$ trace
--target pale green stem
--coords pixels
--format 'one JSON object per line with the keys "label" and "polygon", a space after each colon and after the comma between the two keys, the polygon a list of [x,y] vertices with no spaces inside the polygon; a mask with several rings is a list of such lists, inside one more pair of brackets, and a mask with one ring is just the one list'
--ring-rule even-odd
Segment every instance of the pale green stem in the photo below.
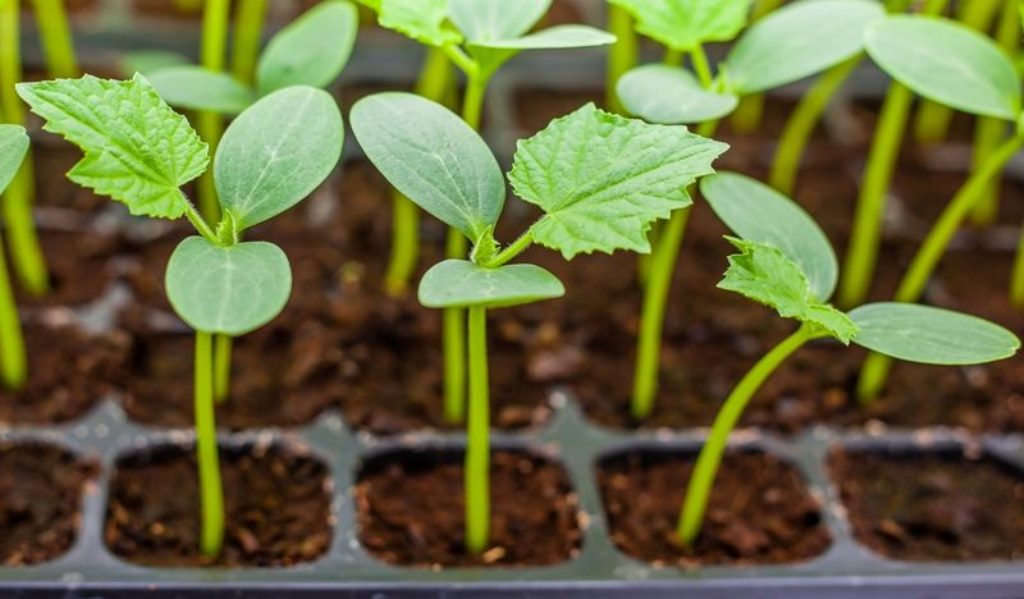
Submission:
{"label": "pale green stem", "polygon": [[[731,117],[733,128],[737,133],[748,134],[758,130],[762,123],[765,100],[764,94],[759,93],[743,97]],[[750,24],[754,23],[778,8],[783,0],[756,0],[751,13]]]}
{"label": "pale green stem", "polygon": [[259,54],[264,23],[266,17],[268,0],[243,0],[238,6],[236,15],[232,54],[232,64],[231,71],[235,78],[251,85],[255,79],[255,71]]}
{"label": "pale green stem", "polygon": [[[230,4],[228,0],[207,0],[204,6],[200,55],[201,66],[216,73],[224,70],[229,10]],[[199,180],[199,209],[206,221],[216,223],[220,218],[220,210],[213,178],[213,168],[206,171]],[[200,136],[209,146],[210,155],[214,155],[224,129],[223,117],[217,113],[206,111],[199,111],[196,116],[196,129]]]}
{"label": "pale green stem", "polygon": [[617,96],[616,85],[621,76],[634,67],[638,59],[638,41],[631,15],[624,9],[616,5],[608,4],[607,9],[608,28],[609,32],[616,36],[617,41],[609,47],[606,82],[606,105],[610,111],[620,114],[626,114],[625,110]]}
{"label": "pale green stem", "polygon": [[196,330],[195,336],[194,393],[195,431],[199,479],[201,522],[200,549],[205,556],[214,557],[219,555],[223,545],[225,516],[216,431],[213,393],[212,334]]}
{"label": "pale green stem", "polygon": [[471,306],[468,311],[469,387],[469,411],[467,423],[467,445],[465,457],[465,541],[467,550],[474,554],[482,553],[489,543],[490,504],[489,481],[489,393],[486,318],[486,308],[482,306]]}
{"label": "pale green stem", "polygon": [[65,0],[33,0],[37,24],[49,75],[54,78],[75,78],[78,74],[78,69],[76,61],[72,38],[64,5]]}
{"label": "pale green stem", "polygon": [[0,375],[4,387],[9,390],[18,390],[25,384],[28,374],[27,357],[22,328],[12,287],[3,248],[2,241],[0,241]]}
{"label": "pale green stem", "polygon": [[218,404],[226,401],[230,394],[231,366],[233,338],[229,335],[221,334],[217,334],[214,339],[215,343],[214,350],[214,399]]}

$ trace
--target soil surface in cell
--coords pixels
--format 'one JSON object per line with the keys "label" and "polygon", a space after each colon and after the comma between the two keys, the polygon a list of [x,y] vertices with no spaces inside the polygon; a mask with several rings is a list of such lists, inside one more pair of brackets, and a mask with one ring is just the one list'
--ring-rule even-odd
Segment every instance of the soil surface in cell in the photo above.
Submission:
{"label": "soil surface in cell", "polygon": [[76,307],[96,300],[105,293],[114,276],[112,260],[119,254],[121,247],[116,236],[85,231],[68,231],[40,230],[37,235],[49,275],[50,290],[44,295],[31,295],[18,286],[17,278],[12,269],[12,282],[16,285],[18,305],[38,307],[61,306]]}
{"label": "soil surface in cell", "polygon": [[104,534],[107,545],[115,554],[131,562],[158,567],[196,566],[261,567],[284,567],[314,560],[328,550],[332,535],[327,468],[316,459],[277,448],[248,447],[244,449],[220,451],[225,505],[225,534],[222,555],[214,560],[199,553],[200,519],[195,454],[176,448],[161,448],[152,453],[135,455],[120,461],[112,477]]}
{"label": "soil surface in cell", "polygon": [[360,543],[374,556],[388,563],[411,566],[539,566],[555,564],[571,558],[579,551],[582,535],[579,523],[577,502],[564,469],[549,460],[519,452],[496,451],[492,453],[490,476],[491,510],[490,544],[480,555],[469,554],[464,545],[463,455],[452,452],[403,452],[374,458],[363,466],[355,491]]}
{"label": "soil surface in cell", "polygon": [[1024,477],[1007,466],[990,459],[972,460],[949,454],[915,455],[893,455],[835,452],[830,459],[831,473],[838,487],[856,538],[875,551],[890,558],[915,561],[964,561],[1021,559],[1024,535]]}
{"label": "soil surface in cell", "polygon": [[3,442],[0,446],[0,562],[5,566],[20,566],[39,563],[56,558],[67,551],[75,541],[81,524],[80,510],[83,491],[88,481],[97,475],[98,468],[94,463],[81,461],[68,452],[52,446],[36,444],[14,445]]}
{"label": "soil surface in cell", "polygon": [[662,453],[628,453],[605,459],[598,467],[598,480],[613,542],[626,554],[656,564],[690,566],[701,564],[770,564],[806,561],[823,553],[830,545],[829,535],[822,522],[818,503],[810,496],[796,470],[774,456],[757,453],[732,453],[725,457],[712,490],[702,531],[693,546],[685,546],[675,534],[682,504],[695,457]]}

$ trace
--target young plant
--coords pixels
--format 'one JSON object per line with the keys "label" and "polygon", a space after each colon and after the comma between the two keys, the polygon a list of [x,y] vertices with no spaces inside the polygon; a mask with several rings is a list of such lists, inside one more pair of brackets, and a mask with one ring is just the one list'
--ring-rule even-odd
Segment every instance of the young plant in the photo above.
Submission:
{"label": "young plant", "polygon": [[468,309],[469,394],[465,464],[466,549],[480,554],[488,545],[489,513],[489,412],[486,325],[486,310],[560,297],[565,289],[555,276],[535,264],[509,264],[533,242],[558,251],[569,261],[580,253],[651,250],[646,236],[651,223],[690,203],[685,187],[712,171],[711,164],[728,146],[687,132],[685,128],[651,125],[604,112],[589,104],[554,122],[534,137],[519,142],[508,180],[517,196],[541,209],[545,214],[511,244],[502,247],[493,235],[506,198],[506,183],[495,158],[478,134],[446,108],[412,94],[386,93],[368,97],[355,104],[351,116],[353,132],[368,157],[397,190],[464,236],[474,246],[468,260],[454,257],[431,267],[419,285],[419,299],[426,307]]}
{"label": "young plant", "polygon": [[[579,48],[607,45],[615,41],[614,36],[588,26],[564,25],[529,33],[548,11],[552,0],[521,0],[511,3],[506,0],[359,0],[377,12],[379,25],[394,30],[427,46],[440,49],[465,74],[466,86],[461,113],[464,121],[475,131],[479,128],[488,83],[496,72],[510,59],[523,51]],[[465,318],[461,309],[451,308],[444,311],[443,348],[445,363],[444,416],[450,422],[462,422],[465,408]],[[451,258],[465,258],[467,251],[466,239],[457,229],[449,229],[445,251]],[[418,227],[416,211],[405,210],[395,217],[410,221],[395,227],[395,231],[408,231]],[[415,257],[392,257],[392,260],[406,265],[415,264]],[[396,242],[395,247],[410,252],[410,246]],[[412,269],[408,267],[403,276],[411,275]]]}
{"label": "young plant", "polygon": [[246,229],[271,219],[301,201],[327,177],[340,158],[344,125],[332,96],[310,86],[291,86],[267,95],[240,114],[227,129],[211,165],[222,219],[214,226],[205,220],[180,188],[208,170],[209,149],[183,116],[174,112],[140,74],[129,81],[104,80],[93,77],[18,85],[18,93],[45,122],[45,129],[63,136],[82,149],[85,157],[68,172],[70,180],[127,205],[131,214],[168,219],[188,218],[199,234],[184,239],[172,253],[165,276],[169,301],[178,315],[195,330],[195,426],[200,485],[202,522],[201,549],[205,555],[218,556],[223,542],[224,518],[214,414],[212,335],[238,336],[256,329],[273,319],[284,308],[291,291],[291,270],[284,252],[272,243],[240,241]]}
{"label": "young plant", "polygon": [[[710,135],[720,118],[732,113],[741,98],[788,84],[847,60],[863,50],[863,27],[885,15],[879,5],[862,0],[821,0],[814,2],[799,2],[776,11],[751,26],[732,48],[713,79],[700,43],[683,38],[673,42],[670,48],[688,48],[698,77],[683,69],[666,65],[645,65],[628,72],[618,83],[619,96],[628,111],[653,123],[702,123],[699,132]],[[631,408],[634,419],[646,418],[652,410],[657,393],[662,329],[671,281],[689,212],[681,211],[674,216],[655,241],[655,249],[646,272],[644,297]],[[686,18],[680,15],[680,20],[661,23],[667,33],[660,39],[670,43],[669,33],[685,31]],[[701,39],[721,39],[712,33],[726,30],[713,27],[721,19],[711,21]],[[736,12],[728,32],[739,31],[744,14]],[[716,4],[720,12],[730,3]],[[651,24],[641,31],[656,31]]]}
{"label": "young plant", "polygon": [[1021,343],[1011,331],[974,316],[908,303],[879,303],[864,305],[845,313],[827,304],[837,283],[837,259],[825,235],[800,207],[771,188],[745,176],[725,172],[701,180],[701,191],[715,212],[739,238],[729,238],[741,253],[729,257],[729,267],[718,287],[730,290],[776,310],[780,316],[798,321],[801,326],[762,357],[729,394],[716,417],[690,478],[678,526],[678,535],[685,544],[692,544],[699,534],[713,483],[731,433],[749,402],[767,378],[794,352],[813,339],[833,338],[846,345],[853,343],[898,359],[928,364],[953,365],[985,363],[1014,356]]}
{"label": "young plant", "polygon": [[[2,244],[0,242],[0,381],[6,389],[19,389],[27,379],[27,359],[22,330]],[[16,177],[29,150],[29,139],[23,126],[0,124],[0,192],[1,194]]]}

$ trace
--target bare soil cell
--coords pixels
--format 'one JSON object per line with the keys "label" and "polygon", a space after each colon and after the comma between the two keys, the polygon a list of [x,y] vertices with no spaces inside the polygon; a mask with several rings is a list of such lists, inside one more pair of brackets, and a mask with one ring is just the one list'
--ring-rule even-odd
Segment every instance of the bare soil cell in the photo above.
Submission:
{"label": "bare soil cell", "polygon": [[856,453],[837,451],[830,457],[830,466],[857,539],[875,551],[889,558],[913,561],[966,561],[1020,559],[1024,554],[1022,542],[1024,538],[1024,480],[1018,472],[992,459],[969,459],[957,453],[901,454]]}
{"label": "bare soil cell", "polygon": [[618,548],[630,556],[660,565],[695,566],[699,564],[770,564],[806,561],[823,553],[830,545],[829,535],[821,520],[819,505],[807,492],[797,471],[776,457],[759,453],[730,453],[725,457],[712,491],[702,533],[691,548],[681,543],[675,533],[694,457],[664,452],[631,452],[606,458],[598,465],[598,480],[612,539]]}
{"label": "bare soil cell", "polygon": [[194,452],[168,446],[122,459],[112,477],[105,526],[105,539],[108,547],[117,555],[129,561],[150,566],[167,567],[183,566],[284,567],[315,560],[327,550],[332,536],[327,468],[315,458],[276,447],[269,448],[256,446],[239,449],[220,449],[226,516],[226,533],[222,556],[215,560],[199,555],[199,503]]}
{"label": "bare soil cell", "polygon": [[51,291],[45,295],[35,296],[18,290],[17,298],[20,305],[37,306],[76,306],[94,301],[106,291],[114,276],[112,259],[119,254],[120,244],[116,236],[82,231],[39,230],[39,240],[50,276]]}
{"label": "bare soil cell", "polygon": [[53,446],[38,444],[13,444],[0,442],[0,562],[5,566],[23,566],[51,560],[66,552],[75,541],[80,527],[82,495],[87,483],[97,475],[98,467],[94,463],[80,460],[67,451]]}
{"label": "bare soil cell", "polygon": [[464,526],[463,465],[461,453],[432,451],[390,453],[370,459],[361,469],[355,490],[360,542],[371,554],[388,563],[415,566],[538,566],[555,564],[572,558],[578,551],[583,536],[579,526],[577,501],[564,470],[551,460],[519,452],[497,451],[492,453],[491,472],[491,515],[490,546],[480,555],[468,554],[463,544]]}

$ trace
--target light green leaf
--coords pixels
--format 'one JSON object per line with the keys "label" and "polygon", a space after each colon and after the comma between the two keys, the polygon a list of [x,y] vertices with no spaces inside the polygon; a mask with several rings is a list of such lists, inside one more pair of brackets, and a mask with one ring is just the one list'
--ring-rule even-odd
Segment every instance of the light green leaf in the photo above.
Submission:
{"label": "light green leaf", "polygon": [[470,55],[479,63],[481,72],[489,76],[502,66],[506,61],[525,50],[547,50],[592,47],[612,44],[616,40],[615,36],[589,26],[577,25],[562,25],[549,28],[533,34],[517,38],[471,42],[468,47]]}
{"label": "light green leaf", "polygon": [[616,88],[619,99],[630,113],[649,122],[663,124],[680,124],[699,123],[724,117],[731,113],[739,103],[735,95],[705,90],[690,72],[681,68],[658,64],[639,66],[629,71],[618,80]]}
{"label": "light green leaf", "polygon": [[24,128],[20,126],[7,124],[0,124],[0,193],[3,193],[19,170],[30,144],[29,139]]}
{"label": "light green leaf", "polygon": [[328,0],[321,3],[284,28],[272,38],[260,58],[257,68],[257,87],[262,95],[293,85],[307,85],[324,88],[336,79],[348,61],[357,36],[358,14],[354,5],[344,0]]}
{"label": "light green leaf", "polygon": [[866,48],[871,57],[888,73],[919,95],[962,111],[1014,121],[1021,113],[1021,80],[1007,55],[987,37],[953,21],[938,17],[898,15],[882,19],[869,26],[866,33]]}
{"label": "light green leaf", "polygon": [[532,138],[519,142],[509,178],[517,196],[540,207],[546,213],[530,230],[535,242],[560,251],[568,260],[578,254],[598,251],[610,253],[617,249],[650,252],[647,232],[652,222],[692,203],[684,189],[699,177],[712,173],[711,163],[729,146],[688,132],[685,127],[654,125],[600,111],[591,103],[566,116],[556,120]]}
{"label": "light green leaf", "polygon": [[448,15],[448,0],[381,0],[378,12],[380,26],[394,30],[421,43],[439,47],[451,43],[459,43],[463,40],[460,34],[444,26]]}
{"label": "light green leaf", "polygon": [[237,227],[243,229],[267,220],[291,207],[309,195],[332,172],[340,157],[344,135],[342,119],[334,98],[325,91],[307,86],[293,86],[274,92],[260,100],[231,123],[218,146],[214,166],[214,178],[221,207],[232,216]]}
{"label": "light green leaf", "polygon": [[209,160],[207,146],[190,127],[186,118],[174,112],[142,76],[137,75],[128,81],[106,80],[87,75],[82,78],[17,84],[18,93],[45,122],[44,129],[62,136],[83,150],[85,157],[73,167],[67,176],[74,182],[126,204],[132,214],[175,219],[185,213],[187,201],[178,188],[205,172]]}
{"label": "light green leaf", "polygon": [[846,314],[817,299],[807,278],[798,264],[785,255],[779,248],[769,244],[727,237],[742,253],[728,257],[729,267],[718,287],[727,290],[736,292],[746,297],[775,309],[781,316],[812,325],[847,345],[857,333],[857,327]]}
{"label": "light green leaf", "polygon": [[283,251],[275,245],[267,242],[245,242],[231,246],[218,246],[197,235],[185,239],[176,247],[167,266],[165,281],[169,301],[179,317],[195,330],[237,336],[256,329],[270,321],[279,314],[286,304],[290,295],[292,278],[289,262]]}
{"label": "light green leaf", "polygon": [[550,272],[538,266],[530,264],[518,264],[506,265],[496,268],[485,268],[464,260],[446,260],[429,269],[421,281],[418,292],[419,300],[424,306],[434,308],[485,306],[493,308],[514,306],[563,296],[565,291],[561,282]]}
{"label": "light green leaf", "polygon": [[150,83],[167,103],[179,108],[208,111],[231,115],[240,113],[255,101],[256,96],[252,89],[225,73],[214,72],[199,66],[190,65],[168,67],[156,70],[147,76]]}
{"label": "light green leaf", "polygon": [[414,94],[402,93],[380,93],[364,98],[355,104],[350,114],[353,131],[367,157],[397,190],[443,222],[462,232],[474,243],[499,219],[507,190],[500,167],[487,145],[463,120],[444,107]]}
{"label": "light green leaf", "polygon": [[865,348],[903,360],[928,364],[955,365],[986,363],[1014,356],[1020,346],[1020,340],[1007,329],[978,317],[942,309],[906,303],[875,303],[862,306],[850,312],[850,316],[861,330],[852,340]]}
{"label": "light green leaf", "polygon": [[121,60],[121,72],[127,77],[131,77],[136,73],[148,74],[157,70],[173,66],[179,66],[191,64],[188,58],[175,52],[154,50],[152,51],[139,51],[126,53]]}
{"label": "light green leaf", "polygon": [[526,33],[545,15],[551,4],[551,0],[516,0],[512,2],[505,0],[450,0],[449,12],[451,20],[469,42],[516,38]]}
{"label": "light green leaf", "polygon": [[829,240],[809,215],[796,203],[763,183],[741,174],[722,172],[703,178],[700,183],[701,193],[719,218],[741,239],[775,246],[797,264],[809,281],[814,297],[821,302],[827,302],[834,292],[838,277],[838,261]]}
{"label": "light green leaf", "polygon": [[730,51],[725,63],[729,89],[742,96],[779,87],[821,72],[854,56],[864,49],[864,29],[871,23],[885,16],[884,8],[876,0],[803,0],[785,6],[753,24],[740,38]]}
{"label": "light green leaf", "polygon": [[699,44],[714,41],[731,41],[746,24],[752,0],[608,0],[613,4],[622,7],[636,19],[636,31],[669,47],[683,52],[692,50]]}

